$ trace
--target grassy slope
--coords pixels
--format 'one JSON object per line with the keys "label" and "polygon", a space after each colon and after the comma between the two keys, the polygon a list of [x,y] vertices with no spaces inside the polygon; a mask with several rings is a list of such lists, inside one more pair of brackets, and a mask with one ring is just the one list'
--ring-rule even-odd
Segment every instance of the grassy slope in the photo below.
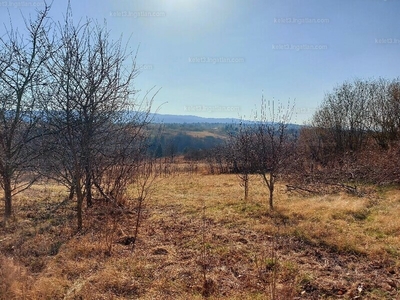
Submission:
{"label": "grassy slope", "polygon": [[[58,209],[56,215],[49,214],[55,203],[65,196],[62,189],[53,185],[34,187],[19,198],[15,219],[7,229],[0,228],[1,272],[4,279],[0,286],[0,298],[5,299],[80,299],[201,299],[204,291],[214,299],[267,299],[275,288],[279,299],[319,299],[354,298],[360,296],[366,299],[400,299],[400,237],[400,193],[396,190],[381,191],[364,197],[355,197],[344,194],[304,197],[285,193],[284,185],[279,185],[276,194],[276,212],[268,213],[265,197],[266,191],[257,177],[253,178],[250,188],[250,199],[246,204],[242,199],[243,192],[234,175],[187,175],[181,174],[160,180],[155,186],[151,199],[147,204],[142,227],[135,251],[117,242],[133,232],[133,219],[131,213],[118,218],[117,224],[107,217],[103,208],[97,206],[86,212],[85,231],[77,236],[73,231],[75,223],[72,204]],[[111,244],[112,256],[106,254]],[[204,289],[204,275],[207,283]]]}

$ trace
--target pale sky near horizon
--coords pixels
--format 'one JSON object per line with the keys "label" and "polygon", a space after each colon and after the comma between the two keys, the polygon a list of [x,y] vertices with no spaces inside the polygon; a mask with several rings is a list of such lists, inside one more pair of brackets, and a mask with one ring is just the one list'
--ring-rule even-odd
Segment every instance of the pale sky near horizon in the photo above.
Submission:
{"label": "pale sky near horizon", "polygon": [[[136,80],[136,88],[140,90],[142,95],[153,86],[161,89],[155,99],[153,110],[161,105],[159,114],[195,115],[205,117],[252,118],[252,111],[259,109],[262,94],[268,101],[273,99],[285,103],[289,100],[296,103],[295,113],[292,122],[301,124],[309,119],[323,100],[325,93],[330,92],[337,85],[356,78],[367,79],[382,77],[391,79],[400,76],[400,0],[224,0],[126,0],[86,1],[70,0],[75,21],[88,17],[101,22],[105,19],[112,36],[118,38],[120,34],[133,50],[139,47],[137,62],[143,70]],[[42,7],[42,1],[0,1],[0,19],[2,24],[9,24],[9,14],[15,27],[23,27],[21,14],[34,16],[35,9]],[[50,14],[54,20],[61,21],[67,7],[67,1],[54,0]],[[3,25],[0,30],[1,35],[5,33]]]}

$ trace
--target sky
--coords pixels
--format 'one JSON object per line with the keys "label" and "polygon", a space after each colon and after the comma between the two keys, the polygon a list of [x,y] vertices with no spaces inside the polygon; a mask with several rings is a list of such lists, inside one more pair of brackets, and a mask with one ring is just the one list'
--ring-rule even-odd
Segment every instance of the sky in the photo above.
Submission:
{"label": "sky", "polygon": [[[194,115],[203,117],[252,119],[255,112],[260,109],[261,98],[272,101],[295,104],[292,122],[302,124],[310,119],[323,100],[326,93],[331,92],[336,85],[356,79],[398,78],[400,69],[400,0],[104,0],[70,0],[75,22],[89,18],[106,23],[112,37],[117,39],[121,36],[132,50],[138,50],[137,65],[141,70],[135,81],[135,88],[139,90],[138,98],[144,97],[147,91],[160,89],[154,100],[153,109],[163,114]],[[35,11],[43,6],[43,1],[0,1],[0,35],[5,33],[4,25],[9,26],[11,17],[13,26],[23,29],[24,25],[21,15],[35,17]],[[61,21],[66,13],[67,1],[53,0],[50,17],[56,21]]]}

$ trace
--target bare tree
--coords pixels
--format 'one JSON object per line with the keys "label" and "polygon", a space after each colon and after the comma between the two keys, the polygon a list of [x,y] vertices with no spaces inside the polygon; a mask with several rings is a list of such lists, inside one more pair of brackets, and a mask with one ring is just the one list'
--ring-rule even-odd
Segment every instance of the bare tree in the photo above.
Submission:
{"label": "bare tree", "polygon": [[51,53],[51,49],[47,47],[49,27],[47,17],[50,7],[46,4],[43,10],[37,12],[36,20],[24,19],[27,32],[26,36],[11,27],[6,29],[6,34],[0,38],[0,168],[0,183],[4,192],[5,210],[4,217],[6,221],[12,214],[12,199],[14,195],[29,187],[34,182],[35,177],[28,178],[23,176],[33,169],[34,160],[39,154],[31,148],[33,140],[41,136],[41,131],[38,125],[41,119],[40,113],[37,109],[38,90],[43,84],[45,75],[43,71],[44,64],[48,59]]}
{"label": "bare tree", "polygon": [[135,199],[135,204],[136,217],[131,245],[131,251],[134,251],[139,233],[140,226],[141,226],[143,211],[146,205],[146,201],[151,195],[154,182],[157,178],[157,173],[155,169],[155,158],[153,154],[149,156],[142,156],[138,163],[136,171],[133,178],[133,184],[136,189],[137,195]]}
{"label": "bare tree", "polygon": [[369,114],[368,119],[371,131],[376,141],[380,147],[387,149],[390,143],[400,139],[400,79],[388,80],[382,78],[369,83],[370,91],[370,96],[368,110]]}
{"label": "bare tree", "polygon": [[146,162],[150,160],[148,153],[150,140],[148,126],[151,120],[149,117],[149,110],[151,106],[147,106],[146,111],[133,113],[125,120],[121,120],[121,122],[110,127],[106,139],[107,143],[96,156],[92,171],[93,183],[98,193],[108,201],[120,206],[125,205],[128,185],[135,183],[137,176],[137,172],[142,172],[141,167],[145,165],[143,162],[146,157]]}
{"label": "bare tree", "polygon": [[[133,86],[133,81],[138,73],[135,62],[137,54],[125,51],[121,39],[112,41],[105,26],[89,20],[82,24],[74,25],[68,17],[64,24],[58,24],[58,51],[54,54],[46,65],[50,78],[47,100],[44,107],[47,113],[46,119],[53,139],[52,158],[47,160],[49,173],[74,189],[77,200],[77,210],[78,230],[82,229],[82,211],[84,199],[91,207],[93,189],[97,188],[100,193],[113,201],[120,197],[116,192],[118,181],[111,187],[110,182],[106,183],[102,178],[110,175],[120,178],[131,174],[123,166],[140,147],[132,144],[141,139],[141,132],[148,120],[149,103],[144,113],[136,113],[143,108],[134,98],[136,91]],[[70,7],[67,16],[71,14]]]}
{"label": "bare tree", "polygon": [[255,151],[255,160],[256,172],[260,174],[269,191],[269,209],[274,210],[273,199],[275,186],[275,182],[289,160],[294,148],[294,137],[291,137],[288,129],[289,123],[292,117],[295,105],[291,105],[289,101],[285,108],[279,101],[275,107],[275,101],[267,101],[262,96],[260,114],[256,115],[255,136],[255,140],[253,144]]}
{"label": "bare tree", "polygon": [[361,148],[364,144],[368,127],[367,117],[368,109],[368,100],[371,93],[367,81],[356,80],[353,82],[346,82],[334,88],[333,92],[326,94],[324,101],[320,108],[315,114],[312,121],[312,125],[317,128],[323,128],[325,132],[334,143],[335,152],[342,153],[348,150],[355,151]]}
{"label": "bare tree", "polygon": [[232,165],[232,169],[237,175],[240,181],[240,185],[244,188],[244,200],[247,201],[248,199],[249,186],[250,174],[254,172],[255,168],[254,163],[256,161],[255,154],[255,135],[254,126],[251,124],[247,124],[243,121],[241,121],[236,132],[231,133],[230,138],[230,148],[226,151],[229,156]]}
{"label": "bare tree", "polygon": [[302,156],[302,167],[309,166],[309,169],[297,170],[299,175],[325,185],[338,185],[345,186],[341,182],[353,182],[354,186],[345,185],[346,189],[355,190],[357,180],[376,182],[392,182],[396,179],[397,159],[393,158],[400,135],[400,86],[399,79],[389,80],[380,78],[376,80],[357,80],[337,86],[332,92],[327,94],[321,106],[313,116],[310,126],[303,128],[300,138],[299,149]]}

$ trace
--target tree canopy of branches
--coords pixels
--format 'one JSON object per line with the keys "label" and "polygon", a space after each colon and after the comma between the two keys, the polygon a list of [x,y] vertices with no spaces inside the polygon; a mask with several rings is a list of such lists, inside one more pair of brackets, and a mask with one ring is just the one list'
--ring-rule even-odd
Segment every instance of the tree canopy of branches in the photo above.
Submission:
{"label": "tree canopy of branches", "polygon": [[337,152],[342,153],[346,151],[355,151],[361,149],[365,144],[368,134],[372,133],[379,145],[386,148],[389,142],[398,139],[400,128],[400,83],[399,79],[390,81],[382,78],[377,80],[356,80],[353,82],[346,82],[334,88],[333,92],[326,94],[324,101],[313,117],[311,125],[317,130],[319,139],[325,143],[329,149],[333,149]]}
{"label": "tree canopy of branches", "polygon": [[59,25],[59,44],[54,46],[58,49],[47,63],[47,70],[50,75],[49,88],[44,107],[52,141],[51,153],[55,156],[48,160],[48,170],[57,178],[62,178],[63,182],[71,187],[76,194],[78,213],[78,228],[82,228],[82,205],[85,198],[88,206],[92,205],[92,193],[94,188],[105,198],[114,202],[120,201],[129,177],[135,166],[134,162],[145,152],[145,137],[144,126],[149,122],[148,118],[151,100],[143,113],[137,113],[142,108],[133,100],[136,92],[132,83],[138,73],[135,63],[136,56],[124,49],[121,40],[111,41],[105,26],[94,23],[89,20],[83,24],[74,25],[66,18],[65,25]]}
{"label": "tree canopy of branches", "polygon": [[41,136],[39,127],[40,119],[40,114],[36,109],[38,100],[38,90],[42,87],[45,78],[44,65],[51,54],[51,49],[47,47],[48,41],[49,26],[47,20],[47,16],[50,8],[46,5],[44,9],[38,13],[36,20],[25,19],[27,35],[22,34],[11,26],[4,36],[0,37],[0,161],[0,183],[4,192],[5,212],[4,217],[6,221],[12,215],[12,200],[13,196],[30,186],[35,180],[34,176],[26,177],[27,173],[33,170],[33,164],[38,154],[32,147],[33,141]]}
{"label": "tree canopy of branches", "polygon": [[233,172],[236,173],[244,189],[244,201],[248,200],[249,186],[250,174],[254,173],[256,169],[254,165],[255,161],[255,137],[254,127],[252,125],[242,121],[239,125],[237,132],[232,132],[230,135],[230,147],[226,150],[226,154],[227,154],[232,165]]}
{"label": "tree canopy of branches", "polygon": [[372,132],[377,143],[382,148],[387,149],[391,143],[400,139],[400,78],[389,80],[381,78],[368,84],[371,90],[368,109],[369,129]]}
{"label": "tree canopy of branches", "polygon": [[368,106],[368,98],[371,92],[366,82],[357,80],[353,83],[346,82],[335,88],[332,93],[326,94],[324,101],[320,109],[314,114],[312,125],[317,128],[322,128],[326,131],[325,135],[321,135],[325,142],[332,140],[335,151],[343,153],[346,150],[355,150],[360,149],[363,145],[368,126],[367,110]]}
{"label": "tree canopy of branches", "polygon": [[285,168],[293,152],[295,137],[290,134],[289,126],[294,110],[294,106],[289,101],[286,107],[279,101],[275,107],[275,101],[268,101],[262,96],[259,114],[255,116],[255,121],[251,124],[241,124],[237,134],[232,135],[232,153],[234,168],[239,174],[245,188],[245,198],[246,196],[246,188],[248,188],[248,175],[251,173],[259,174],[262,178],[269,191],[269,207],[272,211],[274,207],[274,195],[275,183],[278,177]]}
{"label": "tree canopy of branches", "polygon": [[267,101],[262,97],[260,115],[256,117],[256,126],[255,130],[257,171],[262,177],[264,182],[268,188],[269,192],[269,206],[271,210],[274,208],[273,201],[275,184],[278,175],[282,172],[289,160],[293,150],[294,137],[290,136],[288,128],[291,119],[293,115],[294,107],[289,101],[286,107],[279,102],[276,107],[274,101]]}
{"label": "tree canopy of branches", "polygon": [[302,171],[314,173],[318,170],[319,181],[334,183],[343,180],[348,182],[360,180],[377,183],[399,181],[398,175],[398,159],[394,158],[400,154],[399,150],[400,128],[400,78],[391,80],[380,78],[369,80],[361,80],[357,79],[352,82],[346,82],[334,88],[332,92],[327,94],[321,106],[314,115],[310,125],[302,129],[298,146],[299,154],[304,165],[312,166],[307,170]]}

